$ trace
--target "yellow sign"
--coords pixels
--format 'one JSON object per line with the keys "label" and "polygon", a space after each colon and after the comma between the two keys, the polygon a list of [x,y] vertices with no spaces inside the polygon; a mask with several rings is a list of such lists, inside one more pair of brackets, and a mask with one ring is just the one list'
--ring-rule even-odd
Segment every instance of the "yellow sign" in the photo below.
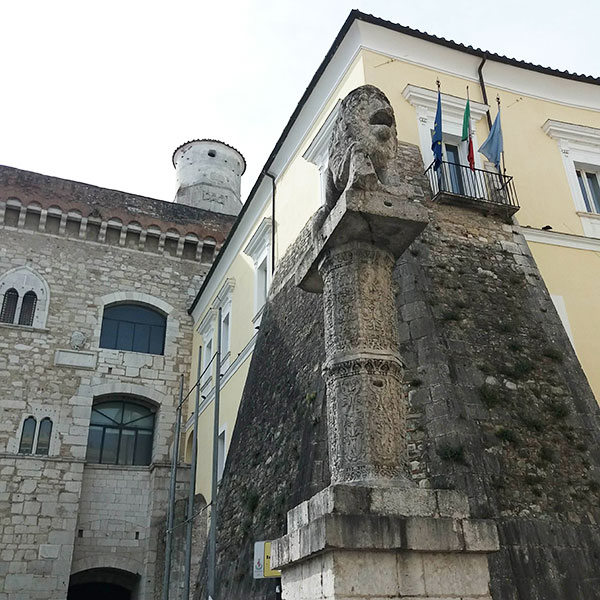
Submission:
{"label": "yellow sign", "polygon": [[264,578],[271,577],[281,577],[281,571],[277,570],[271,569],[271,542],[265,542],[264,549],[265,556],[264,561]]}
{"label": "yellow sign", "polygon": [[271,541],[261,541],[259,542],[255,542],[254,549],[254,559],[253,576],[255,579],[276,577],[281,577],[281,571],[272,569],[271,566]]}

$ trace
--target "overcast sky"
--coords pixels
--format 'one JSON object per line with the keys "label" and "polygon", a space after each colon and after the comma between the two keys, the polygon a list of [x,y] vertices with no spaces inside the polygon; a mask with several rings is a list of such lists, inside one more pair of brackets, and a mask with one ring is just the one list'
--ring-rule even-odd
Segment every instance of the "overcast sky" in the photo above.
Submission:
{"label": "overcast sky", "polygon": [[171,158],[174,148],[191,139],[209,137],[220,139],[238,148],[247,158],[248,168],[243,180],[244,199],[311,78],[352,8],[456,41],[548,66],[600,77],[600,52],[597,41],[600,18],[599,0],[499,0],[493,2],[421,0],[172,0],[168,1],[140,0],[14,1],[0,0],[2,73],[0,155],[1,164],[167,200],[173,199],[175,182]]}

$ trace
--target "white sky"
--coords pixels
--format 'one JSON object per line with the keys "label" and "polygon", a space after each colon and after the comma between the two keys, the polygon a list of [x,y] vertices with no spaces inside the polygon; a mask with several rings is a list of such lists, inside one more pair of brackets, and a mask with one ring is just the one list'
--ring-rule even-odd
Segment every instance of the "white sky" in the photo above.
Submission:
{"label": "white sky", "polygon": [[171,159],[174,148],[193,138],[214,137],[237,147],[247,159],[248,169],[242,181],[244,200],[308,83],[352,8],[453,40],[542,65],[600,77],[600,51],[598,47],[600,8],[599,0],[443,0],[170,0],[76,0],[0,0],[0,57],[4,83],[0,95],[0,164],[167,200],[174,196],[175,179]]}

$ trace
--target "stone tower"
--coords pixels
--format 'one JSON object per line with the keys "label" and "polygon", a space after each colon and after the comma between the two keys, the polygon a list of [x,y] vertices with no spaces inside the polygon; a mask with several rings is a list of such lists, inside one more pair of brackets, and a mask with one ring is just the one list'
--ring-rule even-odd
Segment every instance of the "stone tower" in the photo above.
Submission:
{"label": "stone tower", "polygon": [[176,170],[177,187],[175,202],[223,214],[238,215],[242,206],[240,195],[241,178],[246,168],[246,162],[241,153],[231,146],[217,140],[203,139],[186,142],[178,147],[173,154],[173,163]]}

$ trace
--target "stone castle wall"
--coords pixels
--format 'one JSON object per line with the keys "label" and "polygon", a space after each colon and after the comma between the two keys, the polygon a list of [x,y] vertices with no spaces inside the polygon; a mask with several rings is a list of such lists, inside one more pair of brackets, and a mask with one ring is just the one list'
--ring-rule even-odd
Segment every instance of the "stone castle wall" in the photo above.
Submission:
{"label": "stone castle wall", "polygon": [[[84,221],[80,221],[77,235],[70,237],[67,217],[75,205],[99,213],[105,223],[119,213],[123,222],[130,218],[149,227],[153,223],[165,230],[178,220],[183,234],[192,233],[200,240],[209,236],[220,245],[233,221],[187,207],[174,207],[153,200],[136,197],[129,203],[122,193],[111,192],[103,205],[100,189],[16,171],[0,171],[0,205],[4,220],[0,219],[0,278],[14,267],[26,267],[43,278],[49,290],[48,316],[44,328],[0,324],[0,512],[0,552],[0,599],[65,600],[71,574],[90,569],[121,569],[139,579],[136,598],[151,598],[162,577],[162,564],[156,565],[160,530],[165,517],[175,413],[181,376],[187,373],[190,359],[193,321],[186,312],[210,265],[202,265],[196,252],[188,258],[181,252],[127,246],[125,228],[112,243],[88,240]],[[127,467],[85,465],[88,427],[93,399],[110,394],[124,394],[143,400],[157,410],[151,466]],[[164,356],[98,348],[104,304],[123,301],[147,303],[168,314]],[[22,423],[28,415],[52,418],[53,428],[48,456],[18,454]],[[62,209],[58,232],[46,232],[40,219],[34,229],[26,226],[28,207],[32,203],[42,206],[49,203]],[[16,223],[9,207],[20,206]],[[74,331],[84,343],[72,345]]]}
{"label": "stone castle wall", "polygon": [[[410,473],[414,483],[424,488],[455,489],[468,495],[472,517],[493,519],[498,526],[501,549],[490,558],[491,594],[495,600],[555,600],[559,598],[600,598],[599,574],[594,557],[600,556],[600,468],[599,409],[558,316],[518,227],[498,216],[482,214],[470,208],[432,204],[425,191],[423,201],[429,212],[430,224],[395,266],[395,290],[409,413],[408,452]],[[322,370],[324,354],[322,297],[299,290],[294,284],[294,269],[307,241],[309,226],[279,265],[262,321],[219,494],[218,578],[221,597],[274,599],[274,580],[252,580],[252,542],[273,539],[286,533],[285,512],[329,484]],[[422,164],[417,148],[404,145],[406,175],[413,183],[421,178]]]}

